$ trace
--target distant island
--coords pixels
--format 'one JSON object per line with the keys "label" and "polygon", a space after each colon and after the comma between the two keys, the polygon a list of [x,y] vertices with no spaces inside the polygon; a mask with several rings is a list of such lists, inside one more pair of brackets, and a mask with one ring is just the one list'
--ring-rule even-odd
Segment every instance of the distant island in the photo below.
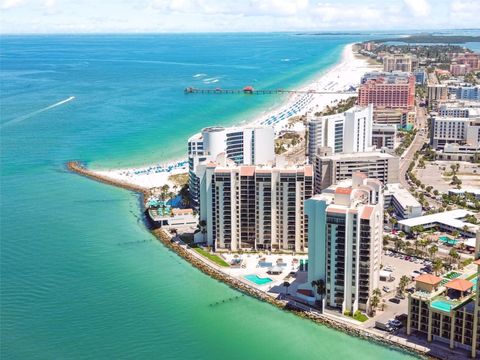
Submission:
{"label": "distant island", "polygon": [[419,43],[441,44],[444,43],[451,44],[455,43],[458,44],[462,44],[468,42],[480,42],[480,36],[444,35],[422,34],[417,34],[411,35],[405,37],[385,38],[372,41],[380,43],[389,42]]}

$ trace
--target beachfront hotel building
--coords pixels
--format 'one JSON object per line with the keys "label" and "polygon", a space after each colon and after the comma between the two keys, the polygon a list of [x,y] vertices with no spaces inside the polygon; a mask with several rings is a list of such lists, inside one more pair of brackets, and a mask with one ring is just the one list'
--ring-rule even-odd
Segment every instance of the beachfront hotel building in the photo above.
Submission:
{"label": "beachfront hotel building", "polygon": [[[422,274],[415,279],[415,291],[408,296],[407,335],[418,335],[425,336],[428,342],[443,343],[451,349],[461,348],[467,351],[472,358],[478,358],[480,346],[480,303],[478,279],[480,264],[477,251],[476,261],[468,266],[462,271],[451,272],[454,276],[437,277],[431,274]],[[477,250],[480,239],[477,234]]]}
{"label": "beachfront hotel building", "polygon": [[358,104],[363,107],[373,103],[374,108],[392,108],[413,109],[414,105],[415,89],[415,76],[410,73],[394,71],[390,73],[386,72],[371,72],[364,75],[361,80],[361,84],[358,91]]}
{"label": "beachfront hotel building", "polygon": [[189,182],[189,191],[194,207],[198,209],[199,203],[199,178],[196,171],[197,166],[202,162],[214,161],[219,154],[225,154],[227,158],[238,164],[252,165],[273,162],[275,157],[274,150],[274,129],[271,127],[256,126],[252,127],[212,127],[204,128],[201,132],[194,135],[188,140]]}
{"label": "beachfront hotel building", "polygon": [[372,105],[361,107],[357,105],[342,113],[326,116],[320,116],[310,115],[308,122],[308,150],[310,162],[312,162],[314,156],[319,148],[330,147],[333,153],[345,153],[364,152],[372,149],[372,139],[373,109]]}
{"label": "beachfront hotel building", "polygon": [[313,195],[313,170],[311,165],[292,166],[281,164],[281,160],[277,161],[276,165],[237,165],[225,159],[219,159],[217,164],[212,162],[198,165],[202,172],[200,183],[200,219],[206,222],[206,236],[205,241],[217,251],[259,250],[284,251],[291,251],[300,252],[305,251],[307,244],[306,230],[308,225],[303,213],[304,201]]}
{"label": "beachfront hotel building", "polygon": [[305,212],[308,219],[308,285],[313,281],[324,280],[326,291],[324,298],[324,305],[340,310],[343,314],[347,310],[353,312],[357,310],[368,311],[370,298],[373,290],[378,287],[383,235],[383,186],[379,180],[367,178],[365,173],[355,173],[351,179],[331,188],[323,194],[316,195],[305,202]]}
{"label": "beachfront hotel building", "polygon": [[332,154],[331,148],[319,148],[313,158],[315,193],[320,193],[327,188],[338,183],[340,181],[351,178],[353,174],[360,171],[366,173],[369,178],[374,178],[379,180],[384,184],[399,182],[399,158],[388,153],[379,151],[362,152],[347,154]]}
{"label": "beachfront hotel building", "polygon": [[392,54],[383,57],[382,62],[383,60],[383,67],[385,72],[399,71],[406,72],[412,72],[418,65],[418,60],[409,55],[403,54]]}

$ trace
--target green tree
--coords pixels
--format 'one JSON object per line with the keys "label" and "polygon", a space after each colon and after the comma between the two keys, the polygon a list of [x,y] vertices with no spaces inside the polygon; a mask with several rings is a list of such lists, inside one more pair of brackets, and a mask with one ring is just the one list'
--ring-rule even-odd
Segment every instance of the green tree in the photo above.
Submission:
{"label": "green tree", "polygon": [[409,284],[411,280],[408,276],[404,275],[400,278],[399,282],[398,291],[401,294],[403,294],[407,285]]}
{"label": "green tree", "polygon": [[323,301],[323,296],[325,295],[326,291],[325,283],[323,279],[318,279],[320,280],[315,280],[311,282],[311,284],[312,288],[316,289],[316,293],[320,296],[320,303],[324,302]]}
{"label": "green tree", "polygon": [[449,252],[449,258],[451,259],[450,263],[457,263],[460,258],[460,256],[455,248],[451,248]]}
{"label": "green tree", "polygon": [[432,245],[428,250],[428,252],[430,256],[431,259],[433,259],[438,251],[438,247],[436,245]]}
{"label": "green tree", "polygon": [[439,258],[435,258],[432,264],[432,270],[434,271],[435,275],[438,275],[441,270],[442,270],[443,266],[443,262]]}

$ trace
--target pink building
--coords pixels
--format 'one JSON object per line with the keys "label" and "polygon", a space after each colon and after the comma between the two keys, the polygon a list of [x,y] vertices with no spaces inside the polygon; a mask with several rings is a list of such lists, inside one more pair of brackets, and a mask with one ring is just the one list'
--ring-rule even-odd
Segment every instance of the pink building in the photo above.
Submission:
{"label": "pink building", "polygon": [[471,70],[479,70],[480,68],[480,54],[476,53],[466,53],[462,54],[458,54],[454,59],[457,64],[461,64],[468,65],[470,66]]}
{"label": "pink building", "polygon": [[451,64],[450,67],[450,73],[454,76],[461,76],[466,74],[470,72],[471,70],[471,66],[468,64]]}
{"label": "pink building", "polygon": [[409,73],[401,73],[397,74],[393,73],[371,73],[366,75],[362,81],[362,84],[359,88],[358,104],[362,107],[372,103],[375,108],[397,108],[410,109],[414,107],[415,89],[415,76]]}

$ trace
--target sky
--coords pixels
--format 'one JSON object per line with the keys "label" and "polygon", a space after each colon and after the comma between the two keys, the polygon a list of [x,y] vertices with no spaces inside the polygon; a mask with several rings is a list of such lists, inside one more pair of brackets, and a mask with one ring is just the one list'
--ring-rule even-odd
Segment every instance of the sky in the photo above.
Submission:
{"label": "sky", "polygon": [[25,33],[116,33],[167,32],[219,32],[308,31],[383,30],[406,30],[472,28],[480,28],[480,0],[270,0],[0,0],[0,34]]}

